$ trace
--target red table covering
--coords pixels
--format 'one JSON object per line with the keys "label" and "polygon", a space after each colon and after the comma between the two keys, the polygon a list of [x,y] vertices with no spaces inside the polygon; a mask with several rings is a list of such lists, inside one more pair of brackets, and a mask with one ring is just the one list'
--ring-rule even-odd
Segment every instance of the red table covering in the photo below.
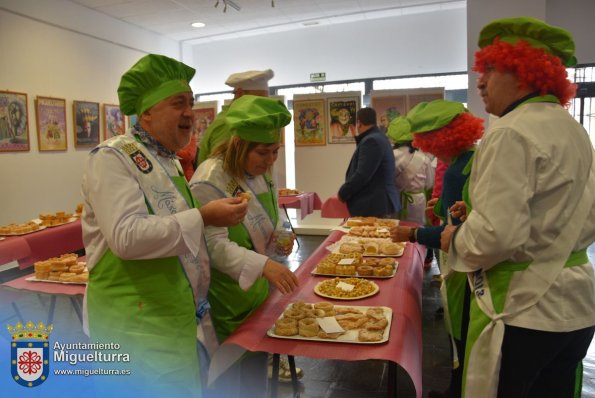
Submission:
{"label": "red table covering", "polygon": [[0,241],[0,265],[16,260],[19,264],[19,268],[23,269],[33,265],[34,262],[43,260],[63,254],[83,249],[82,231],[81,220],[59,226],[53,227],[49,227],[43,230],[24,235],[16,236],[9,236],[5,239]]}
{"label": "red table covering", "polygon": [[35,282],[26,280],[27,278],[34,277],[36,274],[31,274],[23,276],[2,284],[4,286],[22,290],[26,290],[38,293],[59,294],[72,296],[73,295],[84,295],[86,285],[80,284],[66,284],[47,282]]}
{"label": "red table covering", "polygon": [[[379,293],[369,298],[348,301],[327,299],[317,296],[313,291],[315,284],[329,277],[312,276],[311,272],[322,257],[328,253],[325,247],[339,240],[343,233],[334,230],[315,252],[297,269],[296,274],[300,284],[298,290],[288,296],[282,296],[278,291],[274,291],[246,322],[239,327],[223,344],[212,359],[213,373],[220,366],[224,366],[225,358],[230,352],[238,352],[239,347],[251,351],[258,351],[326,359],[351,360],[362,360],[375,359],[388,360],[399,364],[410,376],[416,389],[417,398],[422,396],[422,332],[421,293],[423,274],[423,261],[425,257],[425,247],[414,244],[408,244],[402,257],[398,258],[399,266],[395,277],[387,279],[373,279],[380,287]],[[381,344],[358,344],[279,339],[268,337],[266,333],[289,304],[299,300],[307,302],[331,301],[338,305],[373,306],[389,306],[393,311],[393,315],[389,341]]]}
{"label": "red table covering", "polygon": [[323,204],[321,210],[321,217],[326,218],[339,218],[346,219],[350,217],[349,211],[345,202],[340,201],[336,195],[328,198]]}
{"label": "red table covering", "polygon": [[300,209],[300,216],[303,220],[307,215],[311,214],[315,210],[321,210],[322,203],[317,193],[313,192],[305,192],[299,195],[283,196],[279,196],[278,203],[280,207]]}

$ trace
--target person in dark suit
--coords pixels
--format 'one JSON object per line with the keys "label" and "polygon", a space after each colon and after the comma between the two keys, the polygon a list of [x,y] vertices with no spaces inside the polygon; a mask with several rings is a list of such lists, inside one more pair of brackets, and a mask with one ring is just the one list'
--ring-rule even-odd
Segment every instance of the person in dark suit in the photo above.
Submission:
{"label": "person in dark suit", "polygon": [[372,108],[362,108],[357,112],[356,123],[358,134],[356,138],[356,148],[352,157],[346,173],[346,182],[339,188],[338,196],[340,200],[346,202],[351,216],[372,216],[388,218],[400,209],[399,194],[394,184],[395,174],[395,159],[388,138],[378,128],[376,124],[376,111]]}

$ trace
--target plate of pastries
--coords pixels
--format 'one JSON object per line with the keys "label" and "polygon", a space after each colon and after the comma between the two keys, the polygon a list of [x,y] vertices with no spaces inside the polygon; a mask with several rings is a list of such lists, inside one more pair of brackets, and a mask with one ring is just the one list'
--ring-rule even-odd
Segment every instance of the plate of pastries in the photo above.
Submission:
{"label": "plate of pastries", "polygon": [[304,193],[300,191],[295,189],[284,188],[280,188],[278,191],[278,195],[281,196],[296,196],[301,194]]}
{"label": "plate of pastries", "polygon": [[78,217],[73,217],[74,214],[63,211],[59,211],[55,213],[50,213],[44,212],[39,214],[39,221],[40,225],[47,227],[54,227],[62,225],[76,221]]}
{"label": "plate of pastries", "polygon": [[288,305],[274,324],[267,332],[268,336],[276,338],[313,341],[320,341],[346,343],[369,344],[382,343],[388,341],[389,337],[392,317],[392,309],[387,307],[347,306],[335,305],[329,302],[307,303],[299,301]]}
{"label": "plate of pastries", "polygon": [[344,278],[336,277],[338,278],[329,279],[321,281],[314,287],[314,291],[317,295],[328,298],[340,300],[353,300],[360,299],[372,296],[379,292],[379,286],[372,281],[366,279],[353,277]]}
{"label": "plate of pastries", "polygon": [[47,282],[69,284],[87,284],[89,275],[86,267],[86,263],[78,261],[78,255],[74,253],[68,253],[57,257],[53,257],[43,261],[39,261],[34,263],[35,276],[33,276],[25,279],[29,281],[40,282]]}
{"label": "plate of pastries", "polygon": [[375,257],[363,257],[361,253],[351,253],[347,254],[337,253],[331,253],[321,259],[313,271],[312,275],[335,276],[351,276],[363,278],[389,278],[394,276],[398,267],[398,263],[394,258],[390,257],[381,258]]}
{"label": "plate of pastries", "polygon": [[384,227],[388,228],[398,226],[400,221],[397,219],[386,219],[374,217],[350,217],[345,221],[344,226],[349,227],[360,227],[364,226],[373,227]]}
{"label": "plate of pastries", "polygon": [[33,220],[26,223],[18,224],[14,224],[14,223],[3,226],[0,226],[0,235],[7,236],[17,236],[29,234],[35,232],[42,230],[46,228],[45,226],[41,226]]}
{"label": "plate of pastries", "polygon": [[362,238],[345,235],[339,240],[331,245],[327,246],[327,250],[336,253],[346,254],[359,253],[363,256],[384,257],[399,257],[403,255],[406,246],[406,242],[394,242],[388,238]]}

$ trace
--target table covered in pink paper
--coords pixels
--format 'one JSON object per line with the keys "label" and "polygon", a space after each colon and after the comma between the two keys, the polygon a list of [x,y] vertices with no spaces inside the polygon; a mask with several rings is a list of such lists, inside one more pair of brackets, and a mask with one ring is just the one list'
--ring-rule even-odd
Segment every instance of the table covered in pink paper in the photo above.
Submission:
{"label": "table covered in pink paper", "polygon": [[61,294],[70,296],[75,295],[84,295],[86,285],[82,284],[68,284],[45,282],[30,281],[26,279],[36,276],[34,274],[30,274],[14,279],[1,285],[21,290],[26,290],[38,293]]}
{"label": "table covered in pink paper", "polygon": [[[238,346],[249,351],[257,351],[325,359],[348,360],[361,360],[376,359],[391,361],[401,366],[411,378],[416,389],[417,397],[421,397],[422,387],[422,339],[421,294],[423,274],[423,261],[425,257],[425,247],[408,243],[402,257],[398,258],[399,266],[395,276],[388,279],[373,279],[380,287],[379,294],[363,299],[346,301],[327,299],[318,296],[313,292],[315,284],[329,277],[312,276],[311,272],[321,258],[327,254],[326,246],[339,240],[343,233],[334,230],[315,252],[295,271],[300,283],[298,290],[289,296],[283,296],[275,290],[257,311],[226,340],[222,347],[228,346],[232,350]],[[393,312],[392,323],[388,342],[380,344],[357,344],[281,339],[270,337],[266,334],[287,305],[298,300],[312,303],[322,301],[330,301],[338,305],[373,306],[386,306],[391,308]],[[216,354],[211,365],[217,366],[219,359]],[[227,350],[219,350],[222,357]]]}
{"label": "table covered in pink paper", "polygon": [[285,208],[291,208],[300,209],[300,216],[303,220],[307,215],[311,214],[315,210],[320,210],[322,203],[317,193],[313,192],[305,192],[298,195],[283,196],[279,196],[278,202],[279,206]]}
{"label": "table covered in pink paper", "polygon": [[326,218],[339,218],[346,219],[350,217],[349,211],[345,202],[342,202],[336,195],[330,197],[322,204],[321,213],[321,217]]}
{"label": "table covered in pink paper", "polygon": [[84,248],[82,237],[82,231],[81,220],[59,226],[47,228],[43,230],[19,236],[10,236],[5,239],[0,241],[0,265],[16,260],[19,264],[19,268],[23,269],[33,265],[34,262],[44,260],[48,258],[58,256],[65,253],[74,252]]}

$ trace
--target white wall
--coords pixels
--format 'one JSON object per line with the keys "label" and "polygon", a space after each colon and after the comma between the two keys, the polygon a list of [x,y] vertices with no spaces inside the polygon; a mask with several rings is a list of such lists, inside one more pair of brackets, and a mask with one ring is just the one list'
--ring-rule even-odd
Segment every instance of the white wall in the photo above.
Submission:
{"label": "white wall", "polygon": [[[178,58],[179,44],[143,30],[135,28],[80,7],[73,7],[73,3],[56,0],[32,1],[28,0],[2,1],[0,3],[0,52],[2,59],[0,66],[0,89],[26,93],[28,97],[30,152],[0,153],[0,226],[12,222],[23,222],[37,217],[40,212],[73,211],[80,200],[80,185],[84,164],[88,149],[74,149],[72,100],[84,100],[102,103],[118,103],[116,90],[122,73],[147,52],[157,52]],[[66,99],[68,150],[59,152],[38,152],[34,100],[37,96],[50,96]],[[71,22],[86,33],[82,34],[51,25]],[[47,17],[51,24],[20,15],[25,13],[31,13],[36,17]],[[122,45],[111,42],[119,36],[126,44]],[[101,37],[101,30],[105,31],[105,36]]]}
{"label": "white wall", "polygon": [[464,9],[408,15],[350,23],[312,27],[305,29],[237,39],[230,41],[206,43],[194,46],[194,64],[197,68],[197,78],[193,81],[195,92],[203,93],[230,90],[224,83],[229,74],[243,70],[272,68],[276,74],[269,84],[273,86],[308,83],[311,72],[326,72],[327,81],[333,81],[374,77],[411,75],[466,71],[466,22]]}
{"label": "white wall", "polygon": [[[269,82],[272,86],[307,83],[311,72],[326,72],[327,81],[334,81],[385,76],[396,76],[466,71],[466,14],[464,8],[447,11],[399,16],[355,23],[333,25],[238,39],[232,41],[208,43],[194,46],[194,65],[198,68],[195,92],[212,92],[230,89],[224,83],[229,74],[243,70],[272,68],[276,76]],[[344,181],[344,175],[356,144],[334,144],[321,146],[297,146],[295,153],[296,189],[317,192],[323,201],[335,194]],[[337,224],[339,220],[322,220],[316,212],[298,223],[302,228],[311,228],[322,225]],[[276,162],[283,169],[284,155]]]}

